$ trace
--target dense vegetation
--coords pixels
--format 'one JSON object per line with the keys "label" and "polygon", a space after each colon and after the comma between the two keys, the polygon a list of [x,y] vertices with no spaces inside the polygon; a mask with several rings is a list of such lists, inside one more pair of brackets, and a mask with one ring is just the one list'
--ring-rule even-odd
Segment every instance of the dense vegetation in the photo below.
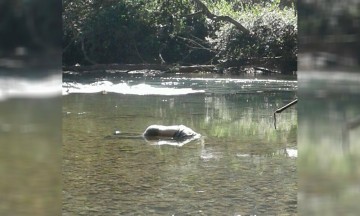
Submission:
{"label": "dense vegetation", "polygon": [[192,64],[218,64],[228,67],[239,66],[247,62],[260,62],[254,60],[265,60],[272,63],[282,72],[291,72],[296,70],[297,41],[297,20],[294,6],[292,2],[275,0],[270,3],[266,0],[247,3],[241,1],[211,0],[202,1],[213,15],[220,16],[228,16],[245,27],[249,32],[240,31],[233,23],[209,18],[193,0],[88,0],[64,0],[63,11],[63,65],[73,65],[78,63],[82,65],[92,64],[125,63],[161,63],[187,65]]}
{"label": "dense vegetation", "polygon": [[32,50],[41,51],[48,49],[60,48],[62,43],[61,12],[61,1],[57,0],[49,0],[45,1],[39,0],[29,0],[25,1],[19,0],[1,0],[0,5],[0,58],[11,53],[17,47],[25,47]]}
{"label": "dense vegetation", "polygon": [[321,1],[299,1],[299,34],[301,42],[301,52],[317,52],[328,53],[322,57],[329,60],[324,64],[329,66],[328,69],[332,69],[336,66],[358,71],[360,60],[360,27],[359,23],[360,17],[360,1],[345,0],[341,1],[327,0],[326,3]]}

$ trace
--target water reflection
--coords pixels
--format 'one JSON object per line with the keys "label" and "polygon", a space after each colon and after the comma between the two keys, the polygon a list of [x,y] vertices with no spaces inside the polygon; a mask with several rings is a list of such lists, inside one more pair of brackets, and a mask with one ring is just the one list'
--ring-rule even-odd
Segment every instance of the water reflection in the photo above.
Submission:
{"label": "water reflection", "polygon": [[182,95],[194,93],[214,93],[219,94],[252,93],[273,92],[292,92],[297,86],[297,81],[293,80],[276,79],[238,78],[226,78],[216,77],[218,78],[177,76],[171,77],[142,77],[127,76],[126,79],[119,77],[109,78],[109,77],[90,79],[79,80],[73,79],[65,79],[63,86],[63,95],[74,93],[98,93],[107,92],[124,94],[143,95]]}
{"label": "water reflection", "polygon": [[[175,84],[168,80],[176,78],[167,78],[166,85],[162,85],[162,78],[147,80],[133,80],[132,85],[143,83],[155,88],[160,86],[179,89],[188,88],[205,91],[186,95],[128,95],[114,93],[102,94],[70,94],[63,97],[63,132],[64,150],[63,167],[64,191],[63,210],[64,214],[102,214],[112,215],[117,214],[200,215],[264,214],[268,215],[295,214],[297,204],[296,161],[289,151],[296,151],[296,136],[297,124],[295,107],[285,111],[278,118],[278,130],[274,130],[272,114],[277,107],[290,101],[295,97],[296,81],[261,82],[252,81],[249,89],[241,89],[242,82],[229,79],[228,83],[224,80],[185,79]],[[202,135],[203,140],[191,142],[183,146],[157,145],[148,145],[143,139],[103,139],[115,129],[125,133],[140,134],[151,124],[171,125],[184,124]],[[280,90],[281,86],[287,86],[288,90]]]}
{"label": "water reflection", "polygon": [[63,95],[74,93],[101,93],[105,94],[110,92],[111,93],[129,94],[140,95],[182,95],[186,94],[204,92],[203,90],[194,90],[190,88],[180,88],[182,89],[168,88],[154,87],[150,85],[145,84],[129,85],[125,83],[114,84],[108,81],[99,81],[90,84],[72,83],[65,83],[63,90]]}
{"label": "water reflection", "polygon": [[0,142],[1,146],[0,157],[0,190],[1,196],[0,215],[56,215],[60,213],[62,208],[58,205],[61,198],[61,176],[60,171],[61,158],[59,155],[61,143],[61,102],[60,93],[61,75],[50,75],[37,79],[12,76],[0,76]]}
{"label": "water reflection", "polygon": [[357,119],[360,114],[359,92],[360,88],[360,76],[355,73],[344,73],[336,72],[328,73],[312,71],[310,74],[304,73],[299,76],[301,85],[299,89],[300,98],[304,99],[298,104],[299,116],[299,134],[298,138],[300,155],[299,160],[299,204],[299,212],[304,215],[348,215],[355,212],[359,212],[358,201],[360,196],[359,189],[360,169],[359,165],[360,159],[359,137],[360,127],[355,127],[351,129],[347,128],[349,123]]}

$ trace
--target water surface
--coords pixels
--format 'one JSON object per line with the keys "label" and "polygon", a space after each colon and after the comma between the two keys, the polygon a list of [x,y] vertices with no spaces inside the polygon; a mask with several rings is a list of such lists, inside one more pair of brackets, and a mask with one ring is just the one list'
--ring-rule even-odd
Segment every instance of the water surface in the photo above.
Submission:
{"label": "water surface", "polygon": [[358,203],[360,196],[360,147],[359,149],[360,129],[359,125],[349,130],[346,125],[360,118],[360,77],[358,73],[342,72],[330,72],[311,71],[299,73],[299,94],[301,100],[298,105],[299,115],[299,134],[298,138],[299,150],[299,161],[298,165],[299,179],[299,213],[302,215],[357,215],[360,210]]}
{"label": "water surface", "polygon": [[[201,75],[193,76],[174,75],[162,77],[118,77],[93,78],[80,82],[81,79],[66,79],[63,86],[63,215],[233,215],[237,214],[268,215],[296,215],[297,201],[296,158],[297,115],[296,108],[291,108],[278,115],[277,130],[274,129],[272,115],[275,109],[293,100],[296,96],[297,82],[283,77],[229,77]],[[191,142],[181,147],[166,145],[149,145],[144,139],[104,139],[118,129],[123,133],[140,134],[151,124],[161,124],[165,125],[184,124],[202,135],[202,139]]]}
{"label": "water surface", "polygon": [[16,73],[9,76],[0,75],[0,144],[1,148],[0,155],[0,215],[57,215],[61,214],[61,208],[59,204],[61,197],[61,157],[59,153],[61,150],[61,124],[62,120],[61,111],[61,75],[47,74],[35,77],[36,71],[31,71],[27,70],[23,73],[30,74],[29,77],[16,76]]}

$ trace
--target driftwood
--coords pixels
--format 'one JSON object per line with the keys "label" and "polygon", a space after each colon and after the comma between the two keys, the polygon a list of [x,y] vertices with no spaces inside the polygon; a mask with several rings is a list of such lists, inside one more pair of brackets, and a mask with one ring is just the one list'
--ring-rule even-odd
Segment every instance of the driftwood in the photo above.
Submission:
{"label": "driftwood", "polygon": [[290,107],[298,102],[298,99],[296,99],[286,105],[282,107],[277,109],[274,113],[273,115],[274,117],[274,126],[276,130],[276,113],[280,113]]}
{"label": "driftwood", "polygon": [[239,59],[229,60],[223,63],[222,62],[222,66],[226,68],[229,67],[237,67],[241,65],[242,66],[251,66],[265,68],[269,70],[271,70],[268,68],[273,68],[273,69],[277,68],[276,65],[281,65],[281,64],[285,59],[282,57],[278,56],[276,57],[265,57],[253,58],[249,58]]}
{"label": "driftwood", "polygon": [[63,71],[67,71],[83,73],[102,72],[127,73],[133,71],[148,70],[146,71],[154,70],[163,72],[176,73],[185,73],[208,72],[214,72],[221,73],[227,69],[231,68],[235,68],[239,71],[244,71],[244,68],[252,68],[261,71],[265,73],[280,73],[280,70],[276,66],[283,59],[280,57],[274,57],[268,58],[264,57],[262,58],[251,58],[234,60],[230,60],[226,62],[216,65],[193,65],[189,66],[170,64],[97,64],[82,66],[63,66]]}
{"label": "driftwood", "polygon": [[121,71],[125,73],[132,71],[147,70],[155,70],[167,72],[175,72],[184,73],[199,72],[203,71],[204,72],[213,72],[215,68],[215,65],[203,65],[181,66],[174,65],[158,64],[95,64],[97,65],[83,66],[67,66],[63,67],[63,71],[84,72],[98,71],[113,70],[117,71],[115,70]]}

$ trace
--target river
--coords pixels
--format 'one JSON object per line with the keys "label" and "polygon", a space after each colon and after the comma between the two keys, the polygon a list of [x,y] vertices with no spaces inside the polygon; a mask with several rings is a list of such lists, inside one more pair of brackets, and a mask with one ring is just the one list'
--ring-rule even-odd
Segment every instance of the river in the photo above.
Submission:
{"label": "river", "polygon": [[[296,174],[297,142],[297,115],[296,106],[278,114],[276,130],[274,129],[273,113],[276,108],[288,103],[296,97],[297,81],[290,77],[264,76],[238,76],[234,77],[202,74],[185,76],[181,75],[146,76],[138,75],[116,76],[112,74],[106,77],[85,79],[80,77],[65,78],[63,87],[63,215],[260,215],[297,214],[297,178]],[[201,134],[202,138],[183,145],[152,145],[141,139],[123,139],[117,138],[105,139],[116,131],[126,134],[141,134],[150,124],[176,125],[181,123]]]}
{"label": "river", "polygon": [[299,203],[298,208],[300,215],[357,215],[360,211],[358,201],[360,197],[360,144],[360,127],[351,122],[359,121],[360,115],[360,77],[358,73],[343,71],[332,71],[330,72],[318,71],[299,72],[299,98],[301,99],[297,106],[299,119],[298,142],[299,153],[298,164],[299,183],[298,199]]}

